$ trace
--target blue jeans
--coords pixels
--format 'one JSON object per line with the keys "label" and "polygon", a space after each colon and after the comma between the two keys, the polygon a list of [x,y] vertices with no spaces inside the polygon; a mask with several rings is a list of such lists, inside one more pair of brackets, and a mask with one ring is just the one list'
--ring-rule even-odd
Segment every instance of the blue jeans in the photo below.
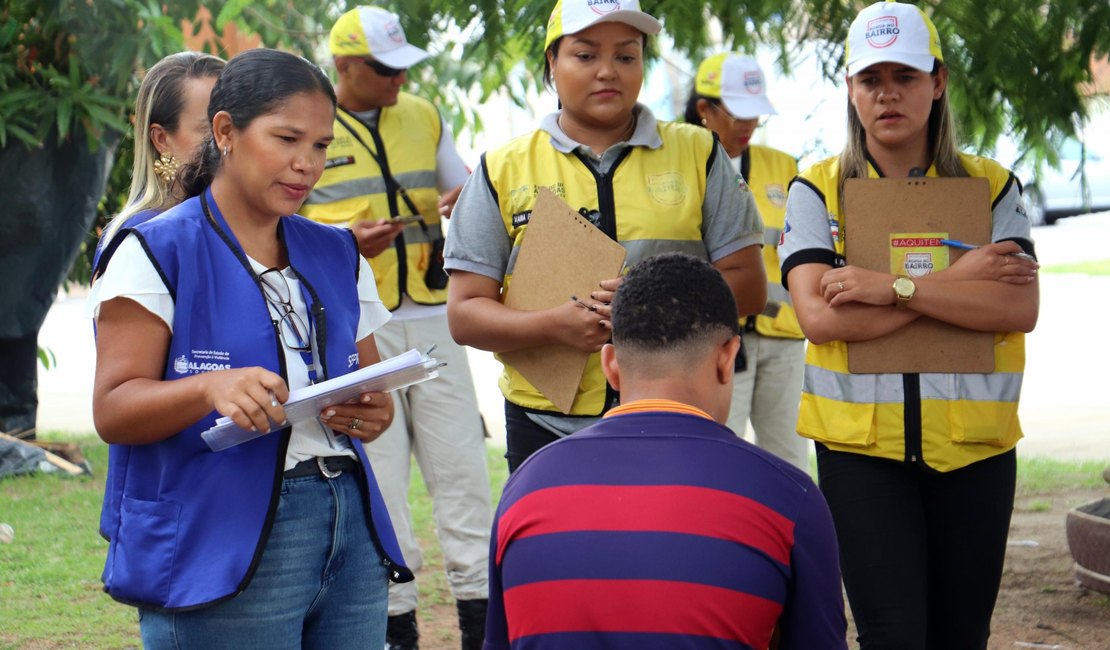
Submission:
{"label": "blue jeans", "polygon": [[219,648],[297,649],[302,648],[382,648],[385,644],[388,573],[373,542],[359,475],[348,471],[338,478],[302,477],[284,480],[273,527],[253,578],[242,593],[215,605],[188,612],[165,612],[140,607],[139,616],[143,644],[146,649]]}

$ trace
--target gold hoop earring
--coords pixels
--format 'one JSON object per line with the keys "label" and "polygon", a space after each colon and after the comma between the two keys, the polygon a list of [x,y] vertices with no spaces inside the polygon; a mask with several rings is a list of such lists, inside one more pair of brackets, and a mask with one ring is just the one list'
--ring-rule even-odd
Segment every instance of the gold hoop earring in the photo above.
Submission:
{"label": "gold hoop earring", "polygon": [[162,152],[153,162],[153,168],[156,175],[167,185],[172,182],[180,166],[180,164],[174,156],[166,152]]}

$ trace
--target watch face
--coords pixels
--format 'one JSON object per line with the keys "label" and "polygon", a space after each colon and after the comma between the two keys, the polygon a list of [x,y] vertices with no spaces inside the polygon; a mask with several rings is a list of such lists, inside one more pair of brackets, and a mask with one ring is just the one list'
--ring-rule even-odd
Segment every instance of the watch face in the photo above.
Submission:
{"label": "watch face", "polygon": [[906,278],[897,278],[894,284],[894,288],[895,292],[899,298],[906,299],[911,298],[916,288],[912,281]]}

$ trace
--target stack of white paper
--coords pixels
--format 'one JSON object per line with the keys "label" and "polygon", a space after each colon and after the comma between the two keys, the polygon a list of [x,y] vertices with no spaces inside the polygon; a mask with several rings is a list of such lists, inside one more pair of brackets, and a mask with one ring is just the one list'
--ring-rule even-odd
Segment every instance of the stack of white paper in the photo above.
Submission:
{"label": "stack of white paper", "polygon": [[[386,392],[402,388],[437,377],[439,364],[438,360],[412,349],[402,354],[347,374],[311,386],[290,391],[289,399],[284,404],[285,415],[291,424],[316,418],[327,406],[346,402],[366,392]],[[214,426],[200,434],[212,451],[220,451],[263,435],[261,431],[244,430],[227,417],[219,417]]]}

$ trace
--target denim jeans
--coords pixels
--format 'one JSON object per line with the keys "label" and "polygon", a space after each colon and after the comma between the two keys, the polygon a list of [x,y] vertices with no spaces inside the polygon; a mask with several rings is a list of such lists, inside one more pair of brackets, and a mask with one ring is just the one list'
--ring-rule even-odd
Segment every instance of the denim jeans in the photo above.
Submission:
{"label": "denim jeans", "polygon": [[348,471],[338,478],[302,477],[284,480],[273,527],[253,578],[242,593],[215,605],[188,612],[168,612],[139,608],[142,643],[146,649],[219,648],[297,649],[302,648],[382,648],[385,644],[388,574],[372,538],[359,475]]}

